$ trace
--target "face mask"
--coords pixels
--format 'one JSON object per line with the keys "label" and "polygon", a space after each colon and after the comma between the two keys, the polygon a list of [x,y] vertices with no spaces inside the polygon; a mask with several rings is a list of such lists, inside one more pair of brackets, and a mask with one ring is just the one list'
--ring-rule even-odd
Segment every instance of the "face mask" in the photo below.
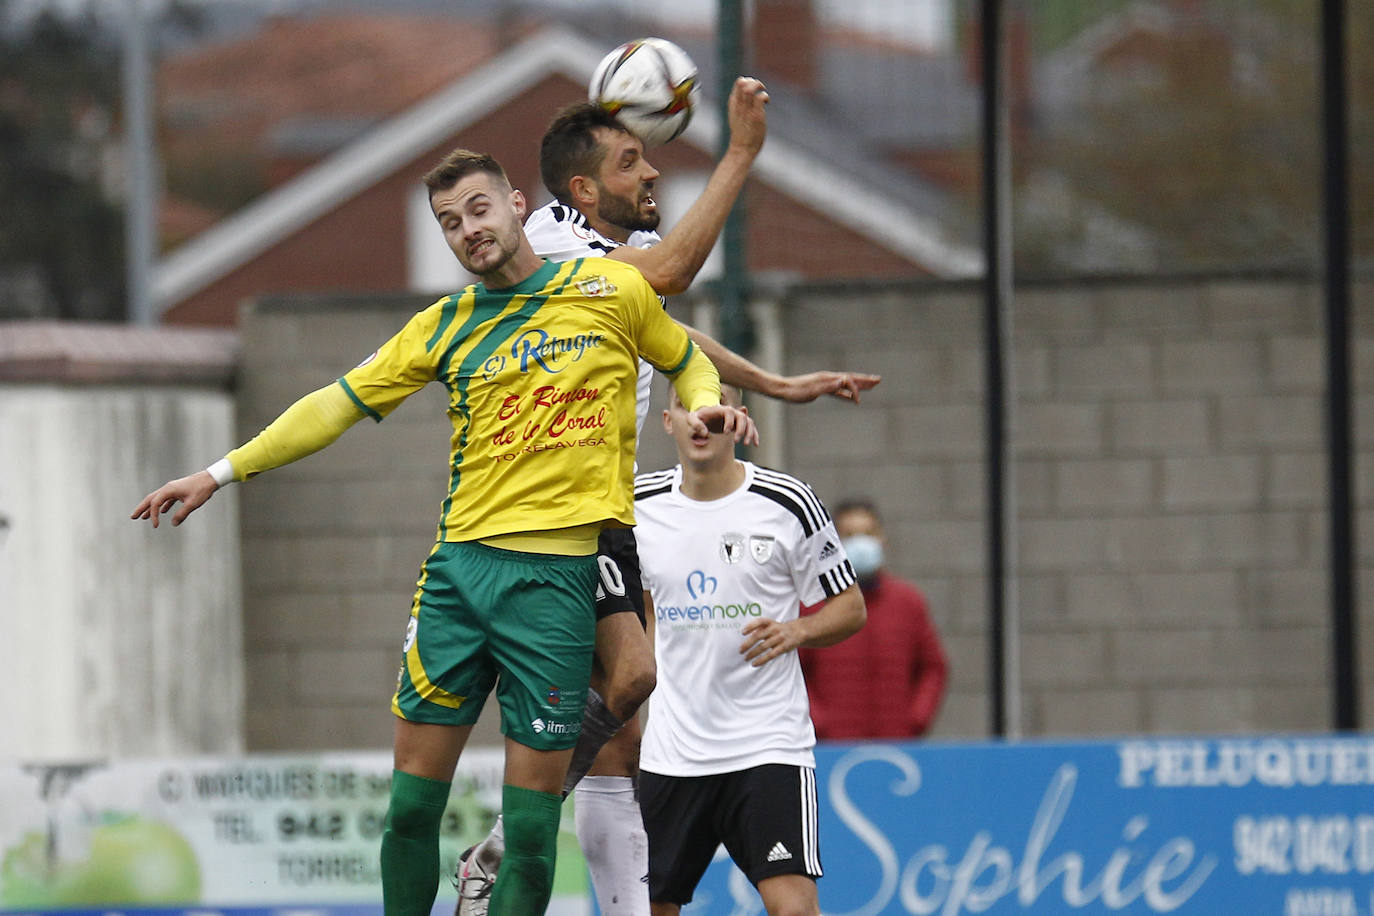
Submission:
{"label": "face mask", "polygon": [[872,536],[864,534],[856,534],[842,540],[845,551],[859,579],[864,580],[871,579],[883,565],[884,558],[882,541]]}

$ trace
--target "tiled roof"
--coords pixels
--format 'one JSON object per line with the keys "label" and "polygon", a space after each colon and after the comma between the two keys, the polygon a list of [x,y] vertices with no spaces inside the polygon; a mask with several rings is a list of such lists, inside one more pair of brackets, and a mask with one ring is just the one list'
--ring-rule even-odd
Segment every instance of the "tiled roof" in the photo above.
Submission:
{"label": "tiled roof", "polygon": [[500,52],[500,35],[489,23],[448,17],[373,12],[270,19],[259,31],[208,47],[200,46],[168,60],[158,68],[158,89],[167,132],[173,133],[230,133],[241,143],[255,148],[276,124],[301,116],[358,121],[376,120],[409,107]]}
{"label": "tiled roof", "polygon": [[[386,122],[168,254],[156,265],[151,290],[159,311],[166,310],[310,223],[325,202],[337,202],[386,176],[401,163],[522,92],[552,72],[562,72],[584,85],[604,51],[568,29],[545,29]],[[946,236],[943,225],[927,211],[899,205],[899,182],[875,179],[851,162],[838,168],[777,134],[762,149],[752,171],[755,178],[784,194],[809,203],[834,222],[943,276],[970,276],[981,271],[981,253]],[[717,149],[720,126],[717,114],[708,108],[698,111],[681,140],[704,150]]]}

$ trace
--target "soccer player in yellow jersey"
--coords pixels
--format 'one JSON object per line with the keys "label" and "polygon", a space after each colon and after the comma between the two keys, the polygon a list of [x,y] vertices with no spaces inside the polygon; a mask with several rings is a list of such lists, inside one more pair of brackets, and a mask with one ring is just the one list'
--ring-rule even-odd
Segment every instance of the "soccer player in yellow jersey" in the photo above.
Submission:
{"label": "soccer player in yellow jersey", "polygon": [[422,566],[395,696],[395,769],[381,855],[385,913],[428,916],[439,882],[438,830],[456,763],[487,696],[495,686],[506,741],[503,805],[507,854],[491,897],[491,914],[542,914],[550,896],[564,776],[580,729],[593,647],[597,536],[603,527],[632,526],[636,360],[642,356],[668,375],[703,435],[708,426],[748,441],[757,435],[745,413],[721,405],[717,371],[662,309],[653,290],[634,267],[597,257],[552,264],[535,255],[521,226],[526,205],[497,162],[485,155],[457,149],[424,177],[433,210],[457,259],[481,281],[421,311],[364,363],[290,407],[257,436],[203,471],[169,482],[146,496],[131,516],[154,524],[180,502],[171,522],[176,526],[231,479],[241,481],[324,448],[364,416],[378,421],[431,380],[447,387],[453,432],[450,482],[433,551]]}

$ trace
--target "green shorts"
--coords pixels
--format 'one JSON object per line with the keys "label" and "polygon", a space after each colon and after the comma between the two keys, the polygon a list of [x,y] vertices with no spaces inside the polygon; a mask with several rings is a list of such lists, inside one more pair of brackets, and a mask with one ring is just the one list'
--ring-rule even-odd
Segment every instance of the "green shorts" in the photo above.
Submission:
{"label": "green shorts", "polygon": [[450,725],[474,725],[494,685],[501,711],[503,735],[538,751],[572,748],[580,732],[595,639],[594,599],[598,576],[596,556],[562,556],[502,550],[475,542],[440,542],[423,566],[407,630],[392,712],[408,721]]}

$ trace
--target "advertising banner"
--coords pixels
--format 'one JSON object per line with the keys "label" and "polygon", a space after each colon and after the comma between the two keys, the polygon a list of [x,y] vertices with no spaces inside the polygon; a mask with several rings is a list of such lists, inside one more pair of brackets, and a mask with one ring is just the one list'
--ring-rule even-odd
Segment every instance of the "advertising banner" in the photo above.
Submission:
{"label": "advertising banner", "polygon": [[[859,743],[817,748],[821,851],[826,874],[818,885],[825,916],[1124,913],[1223,916],[1374,916],[1374,737],[1138,738],[1099,742],[991,744]],[[389,793],[389,753],[195,758],[64,765],[0,765],[0,909],[11,913],[192,914],[196,916],[376,916],[380,911],[378,846]],[[441,858],[449,873],[460,851],[484,835],[499,803],[501,754],[475,749],[465,754],[443,824]],[[747,916],[764,912],[757,894],[722,851],[702,881],[685,916]],[[594,909],[568,806],[564,809],[552,914],[578,916]],[[445,881],[434,912],[449,916],[456,897]]]}
{"label": "advertising banner", "polygon": [[[1012,745],[852,744],[823,746],[817,750],[821,853],[825,874],[819,883],[821,910],[827,916],[1114,913],[1225,916],[1374,916],[1374,737],[1139,739],[1075,744],[1021,743]],[[684,915],[745,916],[764,912],[758,896],[721,850]]]}
{"label": "advertising banner", "polygon": [[[370,916],[381,913],[379,845],[389,798],[391,756],[390,752],[172,759],[116,762],[0,766],[0,911],[34,913],[53,910],[136,913],[147,909],[244,914],[308,910],[315,916]],[[441,860],[445,874],[451,874],[459,853],[486,835],[500,806],[502,758],[500,749],[472,749],[463,755],[442,825]],[[552,914],[575,916],[588,912],[587,872],[572,830],[572,806],[564,809]],[[435,913],[452,914],[457,899],[452,884],[442,881]]]}

